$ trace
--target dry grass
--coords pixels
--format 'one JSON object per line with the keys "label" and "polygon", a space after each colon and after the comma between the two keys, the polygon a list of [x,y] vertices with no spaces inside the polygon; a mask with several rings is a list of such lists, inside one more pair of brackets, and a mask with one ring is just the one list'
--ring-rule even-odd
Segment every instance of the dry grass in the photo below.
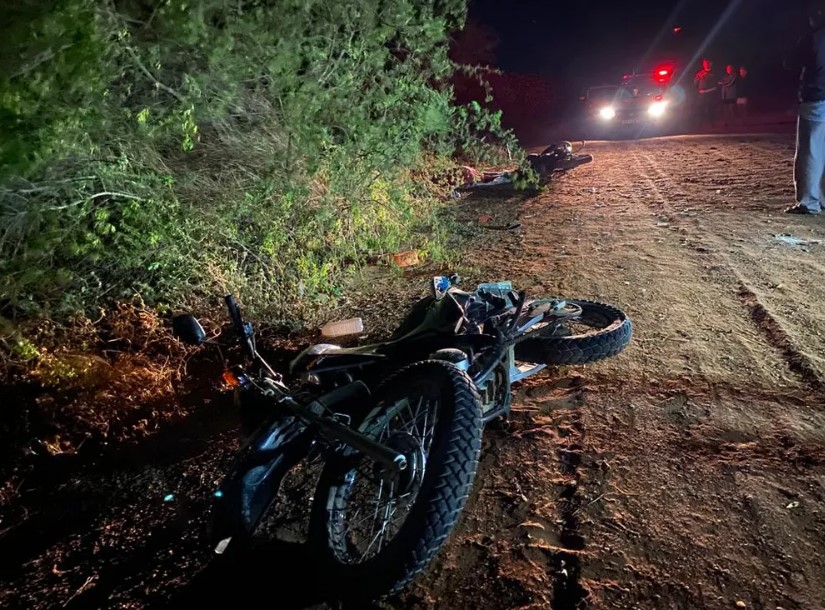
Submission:
{"label": "dry grass", "polygon": [[[0,427],[7,449],[15,446],[51,454],[74,453],[91,438],[101,442],[134,438],[150,433],[181,412],[176,388],[185,372],[188,349],[169,334],[168,326],[158,314],[136,300],[120,304],[110,311],[101,311],[97,320],[77,316],[69,323],[41,322],[36,326],[16,330],[16,337],[6,336],[3,341],[7,348],[0,359],[5,394],[18,400],[0,415]],[[27,349],[8,350],[9,346],[23,344]]]}

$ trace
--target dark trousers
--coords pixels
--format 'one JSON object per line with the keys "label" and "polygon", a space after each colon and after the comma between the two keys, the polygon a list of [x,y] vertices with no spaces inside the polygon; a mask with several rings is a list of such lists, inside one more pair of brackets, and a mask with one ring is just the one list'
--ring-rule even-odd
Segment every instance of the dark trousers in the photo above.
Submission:
{"label": "dark trousers", "polygon": [[709,92],[699,94],[699,100],[700,118],[701,122],[712,126],[716,120],[717,110],[719,103],[718,91],[711,91]]}

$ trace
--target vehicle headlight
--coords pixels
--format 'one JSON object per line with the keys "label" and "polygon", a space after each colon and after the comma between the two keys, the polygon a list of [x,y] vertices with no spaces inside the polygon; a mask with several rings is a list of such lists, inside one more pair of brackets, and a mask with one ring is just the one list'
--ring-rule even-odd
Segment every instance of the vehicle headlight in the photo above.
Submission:
{"label": "vehicle headlight", "polygon": [[616,110],[612,107],[608,106],[600,109],[599,114],[600,117],[605,120],[609,120],[613,119],[616,115]]}
{"label": "vehicle headlight", "polygon": [[666,101],[658,101],[651,104],[648,110],[649,115],[652,117],[660,117],[664,115],[666,109],[667,103]]}

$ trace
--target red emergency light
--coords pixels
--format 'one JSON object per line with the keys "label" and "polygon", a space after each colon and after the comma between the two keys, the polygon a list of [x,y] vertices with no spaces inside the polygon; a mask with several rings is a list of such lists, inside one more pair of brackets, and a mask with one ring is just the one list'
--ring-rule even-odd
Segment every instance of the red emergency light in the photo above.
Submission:
{"label": "red emergency light", "polygon": [[656,68],[653,73],[653,77],[654,81],[658,84],[663,85],[667,84],[672,78],[673,74],[673,67],[669,65],[663,65]]}

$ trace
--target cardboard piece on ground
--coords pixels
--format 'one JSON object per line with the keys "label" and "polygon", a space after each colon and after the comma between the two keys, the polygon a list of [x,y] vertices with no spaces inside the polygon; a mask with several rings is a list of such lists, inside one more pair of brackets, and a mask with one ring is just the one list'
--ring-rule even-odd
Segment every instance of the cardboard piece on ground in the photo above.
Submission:
{"label": "cardboard piece on ground", "polygon": [[393,255],[393,262],[400,267],[408,267],[416,265],[419,263],[418,251],[412,250],[405,251],[399,252]]}

